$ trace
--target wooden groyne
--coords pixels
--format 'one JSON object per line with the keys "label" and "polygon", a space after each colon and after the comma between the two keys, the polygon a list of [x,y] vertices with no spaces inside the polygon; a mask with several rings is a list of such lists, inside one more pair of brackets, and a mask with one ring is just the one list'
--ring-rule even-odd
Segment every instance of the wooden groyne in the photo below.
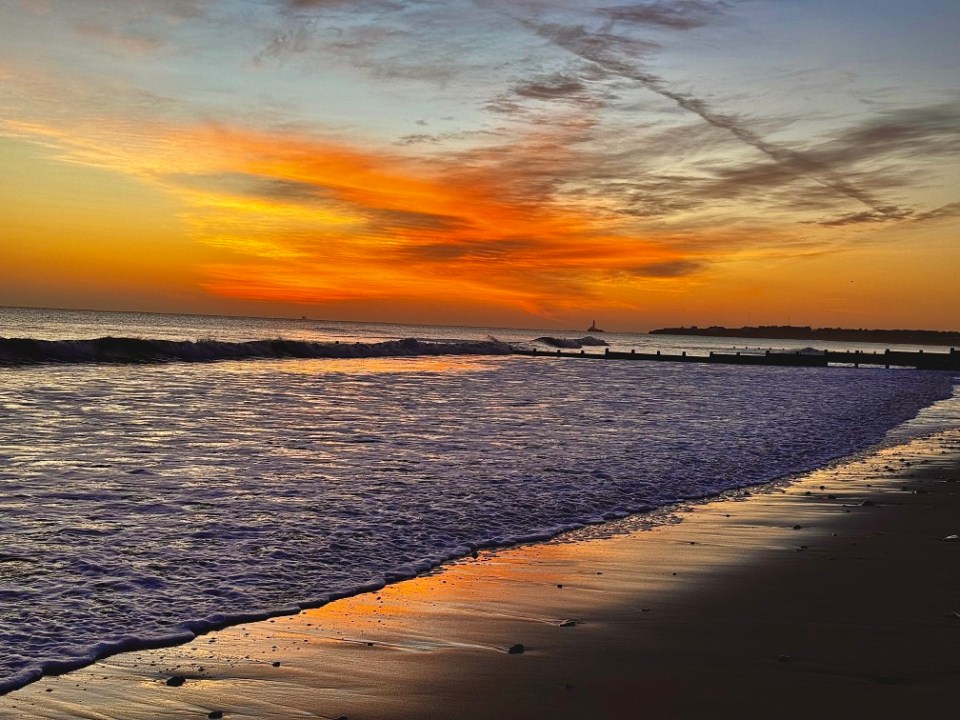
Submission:
{"label": "wooden groyne", "polygon": [[952,347],[948,352],[913,352],[889,350],[882,352],[844,351],[825,351],[813,353],[792,352],[737,353],[725,353],[711,352],[707,355],[682,354],[650,353],[613,351],[608,348],[602,353],[582,351],[515,350],[517,354],[533,357],[541,357],[647,361],[654,362],[675,362],[788,367],[826,367],[832,365],[855,366],[903,367],[930,370],[960,371],[960,351]]}

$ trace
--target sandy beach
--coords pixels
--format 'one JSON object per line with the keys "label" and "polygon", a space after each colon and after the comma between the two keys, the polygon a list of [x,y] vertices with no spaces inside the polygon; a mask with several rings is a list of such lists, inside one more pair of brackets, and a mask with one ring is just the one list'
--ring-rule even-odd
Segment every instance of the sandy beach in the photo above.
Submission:
{"label": "sandy beach", "polygon": [[118,655],[77,672],[46,678],[0,699],[0,718],[488,718],[807,718],[811,717],[938,718],[953,714],[960,675],[960,543],[942,539],[960,531],[960,433],[954,432],[885,450],[768,487],[574,533],[548,543],[479,554],[422,577],[290,616],[214,632],[184,646]]}

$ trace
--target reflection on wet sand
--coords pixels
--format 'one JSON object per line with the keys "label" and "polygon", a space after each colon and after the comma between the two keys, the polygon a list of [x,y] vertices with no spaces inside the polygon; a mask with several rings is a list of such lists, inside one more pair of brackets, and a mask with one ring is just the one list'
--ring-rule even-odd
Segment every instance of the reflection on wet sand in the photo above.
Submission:
{"label": "reflection on wet sand", "polygon": [[[954,432],[882,451],[872,456],[812,473],[791,484],[780,484],[717,501],[679,507],[644,532],[627,519],[617,527],[589,528],[548,543],[478,554],[433,573],[291,616],[210,633],[185,646],[119,655],[78,672],[44,680],[0,700],[0,718],[104,717],[145,718],[201,717],[221,711],[225,717],[272,718],[626,717],[642,708],[651,717],[807,717],[818,708],[830,707],[829,717],[870,712],[872,717],[893,717],[912,708],[923,718],[952,696],[960,671],[952,641],[960,599],[960,579],[945,570],[955,561],[955,548],[936,539],[957,529],[960,434]],[[170,677],[184,677],[181,687],[167,686]]]}

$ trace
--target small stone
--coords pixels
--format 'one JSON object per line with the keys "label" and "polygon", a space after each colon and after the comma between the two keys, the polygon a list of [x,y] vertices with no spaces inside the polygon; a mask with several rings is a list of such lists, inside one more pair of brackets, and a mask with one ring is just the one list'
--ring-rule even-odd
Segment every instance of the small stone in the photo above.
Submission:
{"label": "small stone", "polygon": [[860,503],[859,504],[860,507],[871,507],[875,506],[875,502],[871,500],[865,500]]}
{"label": "small stone", "polygon": [[209,712],[207,716],[209,720],[221,720],[224,716],[222,711],[215,710],[210,712]]}
{"label": "small stone", "polygon": [[563,628],[568,627],[573,627],[577,624],[576,620],[570,619],[566,619],[559,622],[559,627]]}
{"label": "small stone", "polygon": [[960,535],[956,534],[952,534],[942,538],[941,541],[946,542],[956,542],[960,541]]}
{"label": "small stone", "polygon": [[799,524],[795,524],[793,527],[794,530],[798,530],[802,528],[803,527]]}
{"label": "small stone", "polygon": [[272,663],[273,668],[274,667],[280,667],[281,665],[280,661],[276,661]]}
{"label": "small stone", "polygon": [[508,650],[508,654],[521,654],[525,652],[525,647],[522,643],[518,643],[511,646]]}
{"label": "small stone", "polygon": [[561,589],[563,588],[563,584],[557,584],[556,587]]}
{"label": "small stone", "polygon": [[180,675],[176,675],[167,679],[166,685],[172,687],[179,687],[183,685],[186,681],[185,677]]}

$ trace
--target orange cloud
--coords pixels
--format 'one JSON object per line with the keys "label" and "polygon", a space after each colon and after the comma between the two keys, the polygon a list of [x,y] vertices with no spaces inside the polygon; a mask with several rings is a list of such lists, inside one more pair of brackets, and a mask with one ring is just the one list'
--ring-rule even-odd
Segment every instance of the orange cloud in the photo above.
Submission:
{"label": "orange cloud", "polygon": [[[496,167],[459,168],[294,136],[283,136],[220,126],[198,127],[177,134],[177,142],[189,149],[192,167],[185,173],[152,165],[151,177],[182,197],[192,209],[190,221],[198,238],[231,254],[233,259],[209,267],[208,290],[231,297],[286,302],[317,303],[364,298],[484,302],[544,314],[585,301],[608,302],[611,279],[622,285],[648,278],[663,280],[697,271],[700,262],[663,244],[624,231],[620,223],[590,209],[556,205],[537,197],[528,202],[505,196],[504,189],[524,178],[498,176]],[[515,155],[537,152],[537,146],[513,148]]]}

